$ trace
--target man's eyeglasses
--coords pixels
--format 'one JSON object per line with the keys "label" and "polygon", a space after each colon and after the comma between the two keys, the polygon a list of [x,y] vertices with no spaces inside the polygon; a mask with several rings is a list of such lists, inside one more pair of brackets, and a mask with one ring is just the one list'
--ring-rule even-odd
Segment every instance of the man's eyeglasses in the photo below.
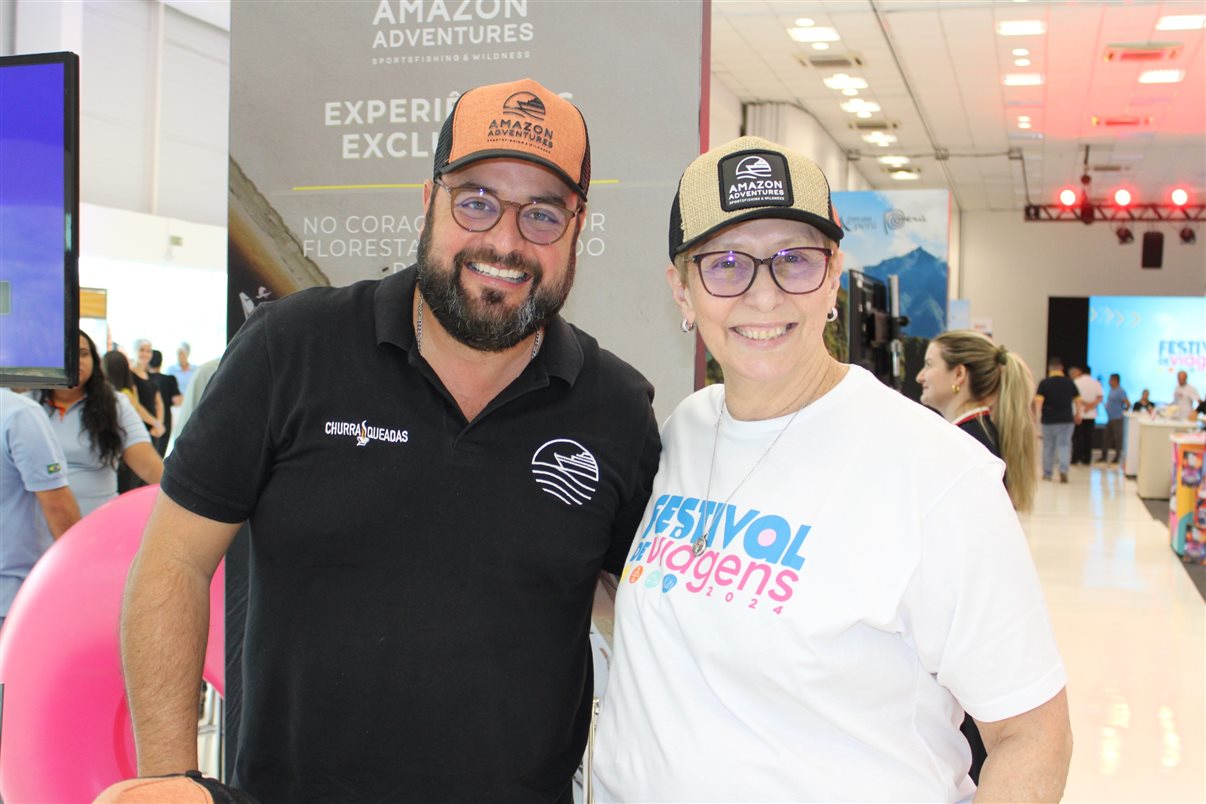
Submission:
{"label": "man's eyeglasses", "polygon": [[540,245],[549,245],[561,239],[577,212],[552,202],[536,201],[525,203],[503,200],[487,190],[476,187],[450,187],[437,178],[434,183],[449,193],[452,218],[464,229],[471,232],[483,232],[492,229],[501,218],[506,206],[515,206],[519,232],[527,241]]}
{"label": "man's eyeglasses", "polygon": [[784,293],[802,295],[816,291],[823,283],[832,253],[832,249],[819,247],[795,247],[781,250],[767,259],[759,259],[739,251],[710,252],[696,255],[691,259],[696,263],[704,289],[711,295],[719,297],[733,297],[742,295],[753,285],[758,266],[766,264],[775,283]]}

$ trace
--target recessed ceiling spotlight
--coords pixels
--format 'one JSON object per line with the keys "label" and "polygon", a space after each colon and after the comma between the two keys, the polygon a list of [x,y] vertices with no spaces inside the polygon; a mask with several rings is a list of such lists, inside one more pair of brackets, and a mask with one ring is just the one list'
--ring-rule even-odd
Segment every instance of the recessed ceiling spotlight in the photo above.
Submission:
{"label": "recessed ceiling spotlight", "polygon": [[894,170],[890,172],[890,176],[895,180],[902,181],[914,181],[920,179],[919,171],[912,169],[906,169],[902,170]]}
{"label": "recessed ceiling spotlight", "polygon": [[1029,122],[1025,121],[1019,121],[1017,125],[1019,129],[1030,129],[1033,125]]}
{"label": "recessed ceiling spotlight", "polygon": [[1045,80],[1043,75],[1038,73],[1014,73],[1004,75],[1003,82],[1005,86],[1014,86],[1018,87],[1029,86],[1039,86],[1043,85]]}
{"label": "recessed ceiling spotlight", "polygon": [[1016,48],[1011,51],[1013,56],[1018,57],[1025,57],[1030,55],[1030,51],[1025,48]]}
{"label": "recessed ceiling spotlight", "polygon": [[867,82],[863,78],[854,77],[844,73],[839,73],[823,79],[823,83],[831,89],[838,90],[853,89],[860,90],[868,88]]}
{"label": "recessed ceiling spotlight", "polygon": [[840,104],[840,108],[848,113],[871,112],[878,112],[882,110],[878,103],[867,101],[860,98],[856,98]]}
{"label": "recessed ceiling spotlight", "polygon": [[872,117],[872,112],[866,111],[861,111],[856,113],[856,116],[859,118],[866,119]]}
{"label": "recessed ceiling spotlight", "polygon": [[795,21],[795,25],[799,27],[811,27],[815,25],[815,20],[808,18],[800,18]]}
{"label": "recessed ceiling spotlight", "polygon": [[1198,30],[1206,28],[1206,15],[1172,15],[1159,18],[1156,25],[1156,30]]}
{"label": "recessed ceiling spotlight", "polygon": [[910,162],[910,158],[902,155],[886,155],[878,158],[878,161],[882,164],[892,167],[902,167]]}
{"label": "recessed ceiling spotlight", "polygon": [[812,45],[812,49],[819,51],[829,50],[830,45],[826,42],[814,42]]}
{"label": "recessed ceiling spotlight", "polygon": [[842,90],[842,95],[849,97],[853,97],[858,95],[858,90],[853,88],[847,88]]}
{"label": "recessed ceiling spotlight", "polygon": [[881,131],[876,131],[862,136],[863,141],[883,147],[886,147],[891,144],[897,142],[898,138],[894,135],[885,133]]}
{"label": "recessed ceiling spotlight", "polygon": [[1027,123],[1031,122],[1030,116],[1026,115],[1021,115],[1018,117],[1018,121]]}
{"label": "recessed ceiling spotlight", "polygon": [[1020,67],[1027,67],[1032,64],[1031,60],[1027,58],[1017,58],[1014,62],[1015,66]]}
{"label": "recessed ceiling spotlight", "polygon": [[1185,76],[1185,70],[1169,69],[1163,70],[1150,70],[1141,73],[1138,80],[1142,84],[1156,84],[1177,83],[1182,81]]}
{"label": "recessed ceiling spotlight", "polygon": [[1042,35],[1046,33],[1046,27],[1045,23],[1039,20],[1009,20],[998,22],[996,26],[996,30],[999,35],[1009,36]]}
{"label": "recessed ceiling spotlight", "polygon": [[798,27],[788,29],[789,36],[794,40],[801,43],[824,42],[832,42],[839,41],[840,37],[835,29],[827,27]]}

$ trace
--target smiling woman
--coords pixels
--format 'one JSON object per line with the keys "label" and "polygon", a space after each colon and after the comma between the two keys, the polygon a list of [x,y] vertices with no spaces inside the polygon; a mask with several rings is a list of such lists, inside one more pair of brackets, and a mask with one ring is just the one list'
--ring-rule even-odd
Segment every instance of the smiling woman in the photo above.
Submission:
{"label": "smiling woman", "polygon": [[[622,573],[616,603],[616,648],[599,722],[593,771],[601,801],[968,799],[977,789],[969,773],[971,750],[956,728],[965,710],[975,718],[992,758],[980,780],[983,796],[1035,801],[1059,799],[1070,758],[1064,671],[1023,534],[1001,482],[1001,461],[859,367],[838,363],[824,348],[824,329],[836,303],[843,256],[827,181],[815,163],[770,141],[746,136],[699,157],[683,174],[671,212],[669,284],[688,331],[695,327],[724,372],[725,383],[707,387],[682,402],[664,426],[662,455],[650,502]],[[978,522],[974,540],[964,526]]]}

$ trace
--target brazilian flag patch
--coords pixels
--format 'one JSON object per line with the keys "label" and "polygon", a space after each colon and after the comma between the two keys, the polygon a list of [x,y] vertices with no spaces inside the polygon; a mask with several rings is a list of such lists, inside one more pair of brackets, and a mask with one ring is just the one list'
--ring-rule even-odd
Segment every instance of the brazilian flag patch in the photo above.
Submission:
{"label": "brazilian flag patch", "polygon": [[61,464],[57,463],[53,463],[46,466],[47,474],[55,474],[59,473],[62,469]]}

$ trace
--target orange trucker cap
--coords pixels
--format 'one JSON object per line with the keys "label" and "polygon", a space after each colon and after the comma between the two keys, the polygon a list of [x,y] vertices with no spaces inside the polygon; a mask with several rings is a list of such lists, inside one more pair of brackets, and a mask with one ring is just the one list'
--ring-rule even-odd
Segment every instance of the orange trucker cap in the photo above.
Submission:
{"label": "orange trucker cap", "polygon": [[570,102],[531,79],[522,79],[514,82],[477,87],[461,95],[441,130],[436,149],[433,178],[484,159],[511,158],[529,161],[552,170],[583,199],[587,198],[590,179],[590,153],[587,129],[582,113]]}

